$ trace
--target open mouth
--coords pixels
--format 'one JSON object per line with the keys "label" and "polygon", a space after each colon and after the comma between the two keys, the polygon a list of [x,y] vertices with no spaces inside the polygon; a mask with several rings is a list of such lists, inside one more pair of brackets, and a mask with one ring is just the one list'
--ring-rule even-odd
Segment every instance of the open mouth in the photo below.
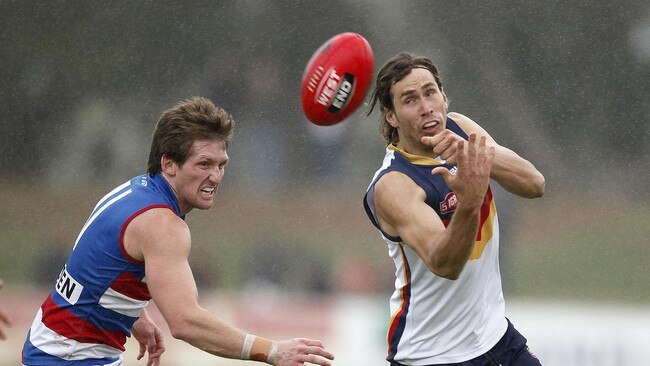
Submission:
{"label": "open mouth", "polygon": [[439,125],[439,122],[435,121],[425,123],[422,127],[422,130],[426,133],[431,133],[435,132],[436,127]]}
{"label": "open mouth", "polygon": [[215,191],[215,187],[204,187],[206,188],[202,188],[201,191],[204,195],[211,196],[213,195]]}

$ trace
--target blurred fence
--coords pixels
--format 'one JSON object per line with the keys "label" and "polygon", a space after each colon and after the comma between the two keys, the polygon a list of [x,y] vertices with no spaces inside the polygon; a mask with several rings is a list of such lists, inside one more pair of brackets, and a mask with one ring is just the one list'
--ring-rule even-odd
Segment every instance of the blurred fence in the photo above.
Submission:
{"label": "blurred fence", "polygon": [[[288,296],[280,294],[262,293],[231,294],[212,292],[201,296],[202,305],[223,319],[253,333],[278,339],[305,337],[321,340],[336,356],[335,365],[377,366],[387,365],[385,337],[389,318],[387,297],[375,296],[357,296],[343,293],[333,296]],[[650,306],[633,306],[618,304],[599,304],[580,302],[534,301],[520,301],[511,298],[507,306],[507,316],[527,338],[531,349],[545,365],[580,366],[637,366],[646,364],[650,356]],[[15,324],[10,330],[8,340],[0,343],[0,366],[19,365],[22,343],[36,310],[44,298],[46,290],[10,289],[0,295],[0,304],[13,316]],[[248,363],[215,357],[172,338],[155,306],[150,306],[150,312],[165,334],[166,350],[161,365],[230,366],[243,365]],[[145,365],[144,361],[135,361],[139,345],[130,338],[124,358],[127,365]]]}

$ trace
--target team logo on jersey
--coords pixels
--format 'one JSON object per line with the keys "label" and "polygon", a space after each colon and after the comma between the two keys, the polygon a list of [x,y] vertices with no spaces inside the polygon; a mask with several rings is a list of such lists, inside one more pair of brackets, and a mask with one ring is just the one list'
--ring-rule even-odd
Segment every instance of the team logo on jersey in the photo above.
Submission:
{"label": "team logo on jersey", "polygon": [[449,192],[445,197],[445,199],[441,202],[440,203],[440,210],[441,214],[445,214],[454,211],[457,207],[457,198],[454,192]]}
{"label": "team logo on jersey", "polygon": [[67,271],[67,266],[64,266],[60,274],[55,286],[57,293],[58,293],[71,304],[74,305],[78,301],[80,296],[83,289],[83,286],[70,275]]}

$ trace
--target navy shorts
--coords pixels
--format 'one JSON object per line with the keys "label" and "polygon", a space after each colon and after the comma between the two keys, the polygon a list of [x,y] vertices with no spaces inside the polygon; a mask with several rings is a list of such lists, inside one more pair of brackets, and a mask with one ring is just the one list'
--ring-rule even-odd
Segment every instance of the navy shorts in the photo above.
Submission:
{"label": "navy shorts", "polygon": [[[541,366],[540,361],[529,351],[526,338],[518,332],[508,319],[508,327],[503,337],[499,340],[497,344],[486,353],[475,358],[461,363],[445,364],[439,364],[435,366]],[[390,366],[406,366],[394,361],[393,361]]]}

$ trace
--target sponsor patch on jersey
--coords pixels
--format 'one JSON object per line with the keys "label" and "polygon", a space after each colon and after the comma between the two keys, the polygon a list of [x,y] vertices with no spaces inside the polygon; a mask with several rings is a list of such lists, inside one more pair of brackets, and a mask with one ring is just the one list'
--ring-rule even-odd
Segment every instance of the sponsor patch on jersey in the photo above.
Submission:
{"label": "sponsor patch on jersey", "polygon": [[74,305],[78,301],[80,296],[83,289],[83,286],[70,275],[67,271],[67,266],[64,266],[60,274],[55,286],[56,291],[65,299],[71,304]]}
{"label": "sponsor patch on jersey", "polygon": [[440,210],[441,214],[445,214],[451,212],[455,210],[457,206],[457,198],[454,192],[449,192],[445,197],[445,199],[441,202],[440,203]]}

